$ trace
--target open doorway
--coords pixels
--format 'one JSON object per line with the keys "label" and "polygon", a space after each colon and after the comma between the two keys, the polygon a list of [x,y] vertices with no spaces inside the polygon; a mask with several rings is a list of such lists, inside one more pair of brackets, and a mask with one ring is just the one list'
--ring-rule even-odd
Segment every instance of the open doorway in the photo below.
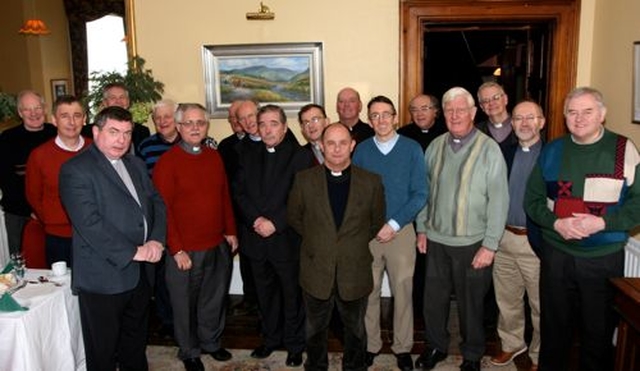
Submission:
{"label": "open doorway", "polygon": [[[481,0],[470,2],[431,0],[409,0],[401,3],[401,19],[400,30],[401,46],[400,107],[407,107],[410,98],[424,91],[439,95],[454,85],[464,86],[475,96],[477,88],[486,78],[496,78],[507,90],[512,104],[523,98],[528,97],[539,102],[545,110],[548,139],[552,139],[566,133],[562,112],[564,97],[575,85],[578,38],[579,2],[575,0],[550,0],[543,3],[508,0],[499,1]],[[400,122],[408,122],[408,112],[402,108]],[[500,67],[500,77],[492,76]]]}
{"label": "open doorway", "polygon": [[[547,113],[549,50],[550,33],[554,26],[549,22],[531,22],[458,24],[437,22],[423,24],[424,61],[423,70],[423,91],[440,97],[452,86],[463,86],[475,96],[478,88],[484,82],[493,81],[502,85],[509,98],[509,111],[521,99],[530,99],[540,104]],[[482,122],[484,113],[479,109],[477,120]]]}

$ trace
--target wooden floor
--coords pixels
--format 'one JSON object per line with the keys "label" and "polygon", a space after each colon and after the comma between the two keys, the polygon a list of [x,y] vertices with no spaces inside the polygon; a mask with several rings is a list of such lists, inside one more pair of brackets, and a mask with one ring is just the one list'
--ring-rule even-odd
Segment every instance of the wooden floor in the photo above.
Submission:
{"label": "wooden floor", "polygon": [[[259,316],[233,316],[228,314],[222,343],[225,347],[236,349],[253,349],[261,344]],[[392,342],[391,322],[392,314],[392,298],[382,298],[382,335],[384,344],[382,353],[391,353],[390,346]],[[421,312],[416,312],[414,330],[415,332],[413,354],[419,354],[425,349],[424,328]],[[176,345],[170,337],[162,336],[158,331],[160,327],[156,318],[152,313],[150,324],[150,343],[154,345]],[[487,331],[486,354],[493,355],[499,351],[499,343],[497,334],[494,327]],[[339,337],[331,330],[329,341],[329,351],[340,352],[342,348]],[[515,362],[519,371],[528,370],[530,362],[526,353],[516,358]],[[452,345],[450,349],[450,353],[459,355],[457,331],[452,331]],[[457,320],[455,310],[455,305],[453,305],[450,327],[457,328]],[[231,296],[230,308],[241,301],[241,296]],[[229,309],[228,313],[233,312]]]}

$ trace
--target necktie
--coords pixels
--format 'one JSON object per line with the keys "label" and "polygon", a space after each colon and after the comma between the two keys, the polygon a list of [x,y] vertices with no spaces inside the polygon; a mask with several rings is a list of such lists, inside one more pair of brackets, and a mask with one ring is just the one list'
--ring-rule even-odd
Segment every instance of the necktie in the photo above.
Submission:
{"label": "necktie", "polygon": [[[120,159],[113,162],[113,165],[116,171],[124,183],[126,187],[130,193],[137,203],[141,206],[141,204],[136,190],[134,186],[130,176],[124,164],[121,159]],[[148,230],[148,226],[145,215],[143,215],[144,227],[144,240],[146,241]]]}
{"label": "necktie", "polygon": [[113,165],[118,174],[133,197],[139,205],[141,205],[136,191],[130,176],[123,162],[119,159],[114,162]]}

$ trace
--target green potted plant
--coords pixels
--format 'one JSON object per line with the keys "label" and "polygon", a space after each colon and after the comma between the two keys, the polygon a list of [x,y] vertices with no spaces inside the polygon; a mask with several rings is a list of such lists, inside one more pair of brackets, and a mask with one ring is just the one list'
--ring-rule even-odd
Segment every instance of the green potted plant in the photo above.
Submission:
{"label": "green potted plant", "polygon": [[0,132],[3,129],[11,126],[17,122],[17,103],[15,95],[3,92],[0,91]]}
{"label": "green potted plant", "polygon": [[151,69],[145,69],[145,61],[142,57],[136,56],[129,61],[127,71],[124,75],[116,71],[106,72],[93,72],[90,76],[90,83],[91,89],[87,97],[88,106],[91,112],[95,114],[101,107],[103,97],[102,95],[104,87],[110,83],[119,82],[127,86],[131,105],[130,108],[135,122],[146,122],[150,115],[153,103],[161,99],[164,91],[164,84],[154,78]]}

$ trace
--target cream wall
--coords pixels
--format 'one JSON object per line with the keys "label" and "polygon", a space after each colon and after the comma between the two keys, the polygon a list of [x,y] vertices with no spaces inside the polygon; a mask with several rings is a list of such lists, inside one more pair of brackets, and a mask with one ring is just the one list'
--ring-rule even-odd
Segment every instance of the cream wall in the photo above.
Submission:
{"label": "cream wall", "polygon": [[638,16],[640,12],[640,1],[636,0],[596,0],[593,39],[593,47],[591,77],[592,85],[603,92],[608,109],[606,126],[613,130],[632,138],[638,147],[640,145],[640,125],[632,123],[632,74],[633,42],[640,41],[640,27],[638,27]]}
{"label": "cream wall", "polygon": [[[257,11],[259,0],[191,0],[187,3],[170,0],[136,0],[135,6],[138,49],[139,54],[146,59],[155,76],[166,84],[165,96],[178,101],[194,101],[204,103],[205,99],[203,76],[202,45],[287,42],[313,42],[320,41],[324,43],[324,97],[330,119],[336,120],[335,105],[337,91],[344,86],[351,86],[359,90],[365,103],[373,95],[384,94],[397,103],[399,74],[399,4],[397,0],[327,0],[320,2],[309,0],[266,0],[265,2],[276,15],[274,21],[249,21],[245,19],[245,13]],[[220,139],[230,134],[229,125],[223,120],[214,120],[210,132],[215,138]],[[289,117],[289,125],[300,139],[299,126],[294,117]]]}
{"label": "cream wall", "polygon": [[[21,90],[30,88],[43,94],[47,102],[52,102],[50,79],[68,79],[71,85],[70,51],[68,33],[68,25],[62,0],[7,0],[2,3],[3,10],[0,14],[0,55],[2,55],[2,68],[0,68],[0,87],[2,91],[15,94]],[[17,33],[25,19],[35,17],[43,19],[52,33],[45,36],[25,36]]]}

